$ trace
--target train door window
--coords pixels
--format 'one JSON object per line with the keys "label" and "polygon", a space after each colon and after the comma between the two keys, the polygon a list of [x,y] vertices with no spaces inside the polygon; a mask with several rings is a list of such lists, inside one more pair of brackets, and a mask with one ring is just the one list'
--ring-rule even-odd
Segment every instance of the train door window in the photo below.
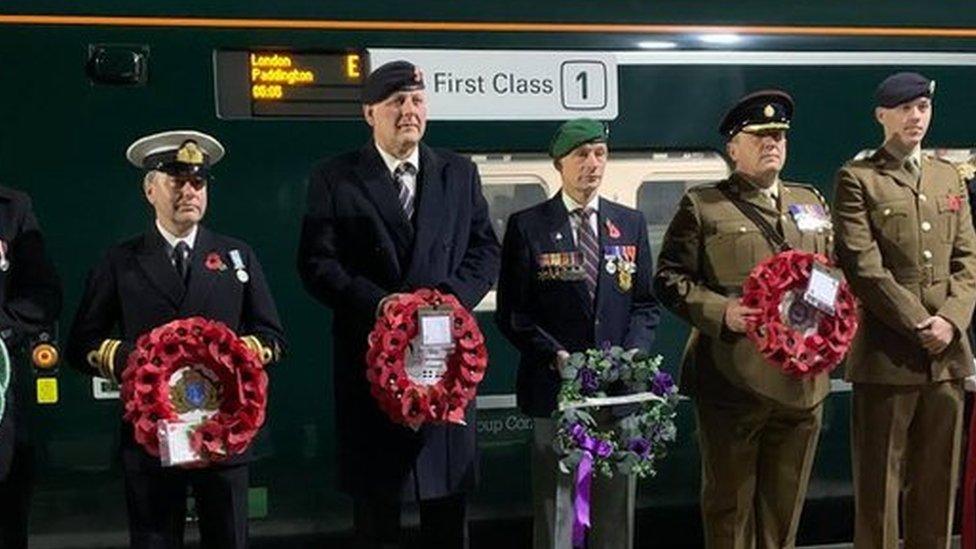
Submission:
{"label": "train door window", "polygon": [[718,153],[707,151],[694,151],[692,152],[676,152],[654,153],[645,168],[636,191],[636,208],[645,215],[652,254],[656,255],[660,250],[664,234],[686,190],[696,185],[725,179],[729,173],[729,166]]}
{"label": "train door window", "polygon": [[482,179],[483,193],[488,204],[490,218],[497,237],[500,242],[503,238],[508,219],[511,214],[539,203],[547,199],[547,188],[544,181],[539,177],[527,174],[523,176],[487,175]]}

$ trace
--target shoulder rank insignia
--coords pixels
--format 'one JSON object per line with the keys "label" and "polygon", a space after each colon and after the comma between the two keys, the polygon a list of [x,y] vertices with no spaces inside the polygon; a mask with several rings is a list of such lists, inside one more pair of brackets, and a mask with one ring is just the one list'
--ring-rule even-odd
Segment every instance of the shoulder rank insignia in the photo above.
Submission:
{"label": "shoulder rank insignia", "polygon": [[954,166],[962,179],[967,181],[973,179],[976,175],[976,166],[969,162],[962,162]]}

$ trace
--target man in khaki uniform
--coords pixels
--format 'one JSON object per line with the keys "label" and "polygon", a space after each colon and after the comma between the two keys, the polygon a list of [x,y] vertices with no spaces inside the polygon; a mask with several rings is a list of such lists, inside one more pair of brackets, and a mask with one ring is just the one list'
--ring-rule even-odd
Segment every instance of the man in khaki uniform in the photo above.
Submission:
{"label": "man in khaki uniform", "polygon": [[962,378],[972,372],[972,356],[965,333],[976,301],[976,241],[964,182],[950,163],[921,156],[920,148],[931,119],[934,82],[916,73],[901,73],[890,76],[878,86],[875,116],[884,129],[885,143],[871,157],[846,163],[837,174],[834,217],[838,260],[861,303],[863,319],[849,355],[847,378],[853,383],[852,446],[856,515],[855,548],[899,547],[898,507],[900,491],[904,498],[905,547],[932,549],[949,546],[960,449],[963,402]]}
{"label": "man in khaki uniform", "polygon": [[[821,424],[822,402],[830,390],[827,374],[804,379],[791,378],[766,362],[745,334],[746,326],[757,319],[758,310],[746,307],[739,298],[744,280],[755,265],[780,251],[783,244],[798,250],[830,254],[831,238],[829,214],[820,194],[811,186],[781,181],[779,175],[786,158],[786,134],[794,106],[790,96],[780,90],[766,90],[745,96],[727,114],[720,127],[736,170],[727,180],[690,189],[683,198],[665,236],[654,282],[655,293],[667,308],[693,325],[683,359],[680,383],[682,392],[694,398],[702,459],[702,510],[707,548],[793,548]],[[758,213],[778,237],[769,237],[736,204]]]}

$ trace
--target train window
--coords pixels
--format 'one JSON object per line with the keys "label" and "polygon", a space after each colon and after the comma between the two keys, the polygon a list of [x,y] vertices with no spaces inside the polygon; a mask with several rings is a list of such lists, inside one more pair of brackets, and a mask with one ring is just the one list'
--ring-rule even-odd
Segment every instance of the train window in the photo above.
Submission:
{"label": "train window", "polygon": [[654,252],[659,251],[663,239],[663,235],[672,218],[685,191],[691,184],[686,181],[644,181],[637,190],[637,209],[644,213],[647,225],[650,245]]}
{"label": "train window", "polygon": [[547,189],[544,181],[536,176],[527,175],[523,176],[486,176],[483,180],[483,193],[488,204],[490,218],[497,237],[500,242],[503,238],[508,219],[511,214],[539,203],[547,199]]}

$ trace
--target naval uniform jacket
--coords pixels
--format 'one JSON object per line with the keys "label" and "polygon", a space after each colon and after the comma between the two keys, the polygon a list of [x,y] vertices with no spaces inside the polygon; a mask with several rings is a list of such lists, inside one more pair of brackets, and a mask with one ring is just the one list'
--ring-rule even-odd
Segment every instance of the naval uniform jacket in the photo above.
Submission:
{"label": "naval uniform jacket", "polygon": [[829,379],[826,373],[802,379],[786,375],[765,361],[745,334],[733,333],[724,325],[724,313],[729,300],[741,297],[743,284],[753,267],[776,253],[758,227],[722,194],[724,188],[752,205],[784,238],[793,249],[831,255],[831,233],[828,227],[801,231],[789,206],[821,206],[824,224],[828,221],[828,212],[820,194],[809,185],[781,181],[778,207],[736,172],[728,179],[718,183],[697,186],[686,192],[665,234],[654,282],[655,291],[664,306],[692,325],[682,363],[680,387],[683,394],[708,399],[726,399],[736,390],[768,399],[789,408],[808,409],[821,403],[829,392]]}
{"label": "naval uniform jacket", "polygon": [[61,283],[53,263],[46,254],[43,236],[32,209],[31,201],[27,194],[0,186],[0,238],[9,266],[7,270],[0,270],[0,334],[8,348],[11,360],[11,377],[5,394],[6,404],[0,426],[0,481],[5,478],[9,470],[15,445],[27,441],[27,413],[29,395],[21,393],[16,387],[26,385],[17,377],[31,374],[21,351],[28,347],[32,336],[53,329],[62,305]]}
{"label": "naval uniform jacket", "polygon": [[[867,158],[848,162],[837,173],[834,203],[834,221],[837,238],[837,259],[860,302],[863,313],[859,330],[852,344],[848,359],[847,380],[854,382],[900,385],[917,385],[965,377],[973,372],[973,358],[966,333],[976,302],[976,238],[969,208],[966,186],[956,168],[946,161],[926,157],[921,159],[921,179],[917,183],[900,160],[883,147]],[[917,324],[932,315],[943,316],[956,328],[956,336],[945,350],[932,358],[921,345],[914,329]]]}
{"label": "naval uniform jacket", "polygon": [[500,248],[490,222],[477,168],[470,160],[454,153],[420,144],[420,162],[412,222],[405,217],[398,201],[394,180],[372,142],[360,149],[321,162],[312,170],[298,256],[298,269],[308,293],[332,310],[333,362],[340,489],[355,496],[375,497],[439,498],[471,489],[476,477],[475,413],[473,400],[466,413],[466,426],[425,425],[417,432],[392,422],[381,410],[370,393],[365,364],[368,335],[374,325],[377,305],[386,295],[430,286],[455,295],[466,308],[472,309],[490,289],[497,275]]}
{"label": "naval uniform jacket", "polygon": [[[190,261],[188,285],[184,286],[170,258],[170,251],[162,235],[153,225],[145,233],[111,247],[90,272],[72,327],[67,348],[68,359],[73,366],[88,375],[100,375],[88,362],[86,356],[109,338],[120,339],[123,343],[115,355],[114,377],[119,380],[137,338],[159,326],[176,319],[198,316],[224,323],[239,336],[254,335],[264,346],[275,350],[273,360],[278,358],[285,343],[283,329],[260,263],[251,248],[242,241],[218,234],[199,226]],[[148,454],[134,441],[132,426],[125,421],[122,427],[123,464],[130,468],[147,469],[160,467],[159,459]],[[230,254],[231,250],[238,250],[249,277],[247,283],[238,280]],[[222,270],[205,267],[205,259],[212,253],[218,254],[227,268]],[[229,465],[249,461],[249,452],[221,463]]]}
{"label": "naval uniform jacket", "polygon": [[[560,192],[547,201],[514,214],[509,219],[504,240],[501,273],[498,286],[496,320],[501,330],[521,353],[517,378],[517,396],[519,408],[529,416],[549,417],[555,409],[561,379],[553,366],[557,351],[577,352],[609,344],[649,351],[659,319],[658,305],[651,289],[652,259],[643,213],[601,198],[597,212],[600,259],[595,303],[590,299],[584,280],[544,276],[546,255],[577,251],[572,226]],[[636,269],[623,285],[617,268],[621,247],[633,248]],[[607,272],[608,259],[615,273]]]}

